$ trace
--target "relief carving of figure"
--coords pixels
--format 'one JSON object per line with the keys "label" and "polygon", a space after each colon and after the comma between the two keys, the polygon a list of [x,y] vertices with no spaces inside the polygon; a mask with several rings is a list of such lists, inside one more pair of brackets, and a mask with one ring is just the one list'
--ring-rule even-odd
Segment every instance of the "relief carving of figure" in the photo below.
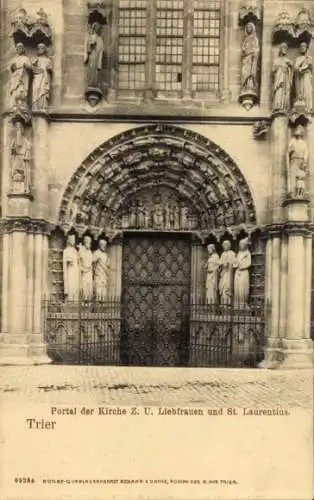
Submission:
{"label": "relief carving of figure", "polygon": [[24,128],[22,122],[15,122],[15,137],[11,145],[11,170],[12,192],[17,193],[30,193],[30,170],[31,148],[31,143],[24,135]]}
{"label": "relief carving of figure", "polygon": [[221,304],[227,305],[231,303],[233,291],[233,268],[235,261],[235,252],[231,248],[231,242],[228,240],[224,240],[222,244],[223,251],[220,257],[219,290],[220,300]]}
{"label": "relief carving of figure", "polygon": [[305,140],[304,139],[304,129],[300,124],[295,130],[292,138],[288,146],[286,163],[287,161],[287,195],[294,197],[303,198],[305,193],[305,182],[308,164],[308,148]]}
{"label": "relief carving of figure", "polygon": [[294,106],[299,108],[299,106],[303,107],[306,113],[311,113],[313,108],[313,64],[312,57],[308,53],[308,43],[302,42],[299,47],[300,53],[296,58],[294,62],[294,87],[295,95]]}
{"label": "relief carving of figure", "polygon": [[79,299],[80,281],[79,256],[75,246],[76,242],[75,234],[68,234],[67,245],[63,252],[63,270],[64,292],[65,297],[69,301],[75,301]]}
{"label": "relief carving of figure", "polygon": [[92,241],[90,236],[85,235],[83,239],[83,244],[81,244],[79,249],[80,273],[80,285],[82,296],[84,300],[91,300],[93,296],[93,255],[91,249],[91,245]]}
{"label": "relief carving of figure", "polygon": [[292,65],[291,61],[287,57],[288,50],[288,46],[286,43],[282,43],[279,48],[278,56],[274,59],[272,74],[273,81],[272,104],[272,108],[273,112],[278,111],[288,111],[290,107],[290,101],[292,81]]}
{"label": "relief carving of figure", "polygon": [[256,28],[253,22],[248,22],[245,27],[245,33],[241,48],[242,55],[241,74],[241,92],[250,92],[257,93],[257,78],[258,62],[260,50],[260,45],[256,33]]}
{"label": "relief carving of figure", "polygon": [[96,300],[105,300],[108,295],[108,275],[110,266],[109,265],[109,258],[107,252],[107,241],[103,238],[99,238],[98,249],[94,252],[93,256],[94,270],[94,280],[95,294]]}
{"label": "relief carving of figure", "polygon": [[90,32],[86,35],[84,47],[84,63],[87,67],[86,75],[86,79],[87,87],[99,89],[101,84],[100,80],[101,76],[101,69],[103,68],[104,50],[104,44],[103,40],[101,36],[101,25],[96,22],[91,25]]}
{"label": "relief carving of figure", "polygon": [[16,43],[16,49],[17,55],[13,59],[10,66],[11,75],[10,86],[11,107],[15,107],[19,101],[19,103],[23,102],[26,107],[27,101],[30,85],[30,76],[32,68],[32,64],[30,59],[25,53],[25,46],[21,43]]}
{"label": "relief carving of figure", "polygon": [[239,241],[239,250],[236,256],[233,266],[235,268],[234,287],[234,304],[238,306],[248,306],[249,290],[250,286],[249,279],[249,269],[251,266],[251,254],[248,248],[248,240],[249,239],[245,238]]}
{"label": "relief carving of figure", "polygon": [[233,225],[235,221],[233,209],[232,205],[230,202],[226,202],[225,205],[225,214],[224,221],[225,219],[225,224],[227,227]]}
{"label": "relief carving of figure", "polygon": [[246,221],[246,212],[243,204],[241,200],[240,199],[236,199],[235,202],[235,211],[236,221],[238,224],[245,223]]}
{"label": "relief carving of figure", "polygon": [[216,304],[218,297],[218,273],[220,261],[219,255],[217,253],[216,248],[214,244],[209,244],[207,247],[208,253],[208,257],[206,265],[205,263],[206,275],[206,300],[208,304]]}
{"label": "relief carving of figure", "polygon": [[33,110],[47,111],[51,85],[52,65],[51,59],[47,55],[47,48],[45,44],[41,43],[37,45],[37,57],[33,61],[33,65],[32,67],[34,76],[33,77],[32,104]]}
{"label": "relief carving of figure", "polygon": [[163,227],[164,223],[164,213],[162,205],[159,201],[154,204],[153,215],[153,219],[154,227],[159,228]]}

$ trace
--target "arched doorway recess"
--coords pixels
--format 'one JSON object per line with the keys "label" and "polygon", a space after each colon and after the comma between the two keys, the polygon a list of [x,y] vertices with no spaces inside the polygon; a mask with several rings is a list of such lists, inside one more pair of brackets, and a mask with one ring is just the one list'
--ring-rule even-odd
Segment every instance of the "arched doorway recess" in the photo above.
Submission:
{"label": "arched doorway recess", "polygon": [[[142,275],[150,272],[138,262],[150,262],[149,253],[168,263],[169,286],[172,278],[173,291],[180,280],[187,285],[171,295],[164,295],[164,303],[180,302],[180,296],[188,304],[204,301],[205,288],[204,265],[206,261],[206,243],[212,241],[220,252],[222,239],[229,239],[236,250],[238,240],[244,235],[249,237],[252,244],[251,299],[263,299],[264,258],[252,195],[243,174],[229,155],[216,144],[196,133],[177,126],[159,124],[135,128],[116,136],[103,144],[87,157],[72,177],[65,191],[60,208],[58,226],[51,236],[49,273],[50,277],[50,302],[64,304],[64,292],[62,255],[67,234],[75,230],[78,240],[88,233],[94,246],[101,235],[107,238],[111,265],[108,292],[116,304],[125,301],[131,286],[131,275],[137,272],[138,286]],[[169,356],[169,339],[160,339],[161,346],[168,345],[168,357],[162,354],[162,359],[154,363],[151,359],[152,347],[145,347],[149,352],[147,356],[129,364],[189,364],[189,352],[179,362],[178,353]],[[111,337],[111,341],[116,347],[116,353],[107,362],[121,363],[120,351],[122,335],[120,326]],[[160,289],[151,293],[152,283],[145,283],[148,288],[136,289],[136,293],[143,297],[150,295],[152,304],[163,295]],[[149,307],[143,298],[143,303],[132,303],[132,307],[127,308],[127,315],[139,310],[143,316]],[[67,328],[61,320],[59,328],[63,336],[67,334]],[[183,269],[186,264],[186,273],[180,277],[173,269]],[[123,319],[119,313],[114,319],[121,326]],[[143,346],[143,339],[135,336],[130,344],[138,341]],[[194,361],[194,364],[209,365],[208,361]],[[63,305],[54,309],[61,314]],[[156,281],[156,274],[151,275],[151,280]],[[89,334],[86,330],[84,334],[88,342]],[[188,333],[185,343],[190,342]],[[129,267],[133,261],[133,272]],[[134,327],[141,322],[137,319]],[[72,331],[70,337],[76,338]]]}

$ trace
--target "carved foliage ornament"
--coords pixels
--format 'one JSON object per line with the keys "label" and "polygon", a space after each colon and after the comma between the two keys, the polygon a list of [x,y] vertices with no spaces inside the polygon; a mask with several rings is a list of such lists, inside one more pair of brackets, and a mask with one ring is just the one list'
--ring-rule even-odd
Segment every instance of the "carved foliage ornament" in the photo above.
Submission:
{"label": "carved foliage ornament", "polygon": [[41,8],[38,9],[34,15],[29,15],[25,9],[21,8],[14,12],[11,19],[12,35],[15,43],[22,43],[27,46],[34,47],[43,42],[46,45],[50,45],[52,40],[52,32],[46,12]]}
{"label": "carved foliage ornament", "polygon": [[312,18],[309,10],[304,8],[299,11],[294,21],[288,11],[284,10],[280,12],[273,28],[273,43],[277,44],[285,42],[291,44],[297,45],[303,42],[309,43],[313,36],[313,29],[314,27]]}

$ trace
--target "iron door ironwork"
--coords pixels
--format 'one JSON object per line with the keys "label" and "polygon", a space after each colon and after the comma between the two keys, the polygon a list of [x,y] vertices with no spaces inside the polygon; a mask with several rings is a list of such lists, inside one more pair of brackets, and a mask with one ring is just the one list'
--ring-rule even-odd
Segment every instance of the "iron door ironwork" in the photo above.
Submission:
{"label": "iron door ironwork", "polygon": [[157,235],[135,234],[124,237],[123,264],[123,291],[122,295],[123,329],[121,352],[121,361],[128,365],[147,366],[177,366],[187,363],[187,349],[188,343],[186,335],[188,330],[184,315],[190,292],[190,237],[164,234]]}

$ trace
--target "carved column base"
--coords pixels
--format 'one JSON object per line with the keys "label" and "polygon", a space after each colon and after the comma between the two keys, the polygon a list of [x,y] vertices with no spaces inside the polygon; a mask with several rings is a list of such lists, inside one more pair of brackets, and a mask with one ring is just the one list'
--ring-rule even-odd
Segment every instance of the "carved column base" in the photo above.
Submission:
{"label": "carved column base", "polygon": [[277,338],[271,338],[271,336],[268,340],[267,345],[264,350],[265,357],[263,361],[258,365],[259,368],[264,369],[274,369],[278,368],[282,360],[281,344],[281,340]]}
{"label": "carved column base", "polygon": [[0,365],[32,365],[33,363],[29,353],[28,334],[11,334],[0,334]]}
{"label": "carved column base", "polygon": [[282,344],[283,350],[282,348],[283,361],[278,368],[282,369],[306,369],[313,368],[313,343],[311,339],[302,339],[292,340],[284,339]]}
{"label": "carved column base", "polygon": [[0,336],[0,365],[29,365],[50,364],[52,361],[46,353],[47,348],[46,344],[33,338],[35,334],[25,334],[3,333]]}

